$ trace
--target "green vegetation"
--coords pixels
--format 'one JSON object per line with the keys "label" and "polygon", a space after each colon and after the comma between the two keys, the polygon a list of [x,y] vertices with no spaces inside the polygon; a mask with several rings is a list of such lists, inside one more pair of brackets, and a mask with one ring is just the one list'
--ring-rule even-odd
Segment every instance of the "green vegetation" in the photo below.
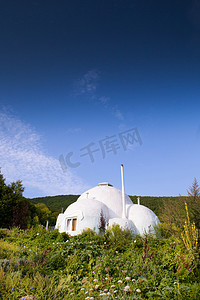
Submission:
{"label": "green vegetation", "polygon": [[57,196],[52,196],[33,198],[32,197],[31,202],[35,204],[36,203],[43,203],[53,212],[57,212],[59,213],[66,209],[67,207],[78,199],[79,195],[59,195]]}
{"label": "green vegetation", "polygon": [[157,230],[163,234],[161,238],[153,237],[149,235],[144,237],[134,236],[129,230],[121,230],[118,226],[114,226],[104,234],[98,235],[89,229],[78,236],[70,237],[66,233],[61,234],[56,231],[48,231],[40,226],[36,226],[24,231],[16,228],[10,231],[0,230],[0,299],[33,299],[56,299],[199,299],[200,293],[199,277],[200,273],[200,252],[196,244],[191,243],[191,248],[187,249],[179,231],[172,235],[164,225]]}
{"label": "green vegetation", "polygon": [[[0,226],[5,228],[0,230],[0,300],[15,299],[27,300],[34,299],[149,299],[200,299],[200,260],[199,237],[200,215],[199,211],[200,203],[200,193],[196,178],[188,191],[188,197],[141,197],[140,202],[154,211],[163,223],[156,229],[156,236],[147,235],[143,237],[134,235],[130,230],[123,230],[116,226],[97,234],[91,230],[84,231],[81,235],[73,237],[57,231],[46,230],[44,226],[48,218],[50,224],[55,224],[57,214],[64,209],[79,197],[71,195],[30,199],[23,198],[23,187],[20,181],[7,185],[2,175],[0,173]],[[132,196],[132,201],[137,204],[137,196]]]}

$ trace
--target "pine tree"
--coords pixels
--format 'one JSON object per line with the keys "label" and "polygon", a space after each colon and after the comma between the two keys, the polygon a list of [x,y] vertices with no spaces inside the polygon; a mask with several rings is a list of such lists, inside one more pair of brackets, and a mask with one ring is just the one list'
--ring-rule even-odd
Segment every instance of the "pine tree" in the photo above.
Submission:
{"label": "pine tree", "polygon": [[196,178],[195,177],[193,183],[191,187],[189,187],[188,194],[189,198],[188,199],[188,205],[191,221],[195,223],[196,226],[199,230],[200,226],[200,188],[199,186]]}

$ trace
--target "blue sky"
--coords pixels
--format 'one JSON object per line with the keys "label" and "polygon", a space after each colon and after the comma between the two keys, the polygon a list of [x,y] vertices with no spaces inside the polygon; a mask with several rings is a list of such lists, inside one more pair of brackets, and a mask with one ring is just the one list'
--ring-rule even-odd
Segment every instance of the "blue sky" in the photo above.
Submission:
{"label": "blue sky", "polygon": [[[199,171],[200,167],[199,153],[200,143],[200,17],[200,1],[175,1],[103,0],[27,1],[2,1],[0,5],[0,35],[1,39],[0,60],[0,165],[3,174],[9,183],[21,179],[25,188],[24,195],[28,197],[63,194],[79,194],[103,181],[107,181],[121,189],[120,164],[124,164],[126,192],[131,195],[185,195],[195,176],[200,181]],[[124,149],[120,139],[122,135],[130,133],[133,128],[137,128],[142,143],[138,142],[137,138]],[[93,163],[89,155],[81,156],[88,145],[98,151],[92,153]],[[64,160],[64,173],[59,161],[60,155]],[[72,167],[66,157],[73,163],[78,163],[77,167]]]}

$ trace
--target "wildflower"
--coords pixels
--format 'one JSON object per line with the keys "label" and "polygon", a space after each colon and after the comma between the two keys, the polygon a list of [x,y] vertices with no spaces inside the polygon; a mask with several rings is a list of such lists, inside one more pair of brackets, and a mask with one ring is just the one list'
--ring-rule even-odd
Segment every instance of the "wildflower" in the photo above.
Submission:
{"label": "wildflower", "polygon": [[90,297],[89,299],[93,300],[94,298],[95,297]]}
{"label": "wildflower", "polygon": [[136,243],[136,240],[134,240],[134,243]]}
{"label": "wildflower", "polygon": [[141,291],[139,288],[137,289],[136,290],[137,293],[141,293]]}
{"label": "wildflower", "polygon": [[104,292],[108,292],[108,289],[104,289]]}
{"label": "wildflower", "polygon": [[118,280],[118,283],[122,283],[122,280]]}
{"label": "wildflower", "polygon": [[90,291],[93,291],[93,288],[91,288]]}
{"label": "wildflower", "polygon": [[98,280],[96,279],[92,280],[95,282]]}
{"label": "wildflower", "polygon": [[114,293],[117,293],[118,291],[119,290],[114,290]]}
{"label": "wildflower", "polygon": [[85,294],[88,294],[88,291],[86,291]]}
{"label": "wildflower", "polygon": [[126,282],[127,281],[131,280],[131,278],[129,277],[125,277]]}
{"label": "wildflower", "polygon": [[110,295],[112,294],[109,292],[107,292],[108,297]]}
{"label": "wildflower", "polygon": [[133,279],[132,278],[132,282],[135,282],[137,280]]}
{"label": "wildflower", "polygon": [[99,296],[105,296],[107,294],[103,292],[104,293],[100,293]]}
{"label": "wildflower", "polygon": [[31,289],[33,289],[32,285],[30,288]]}
{"label": "wildflower", "polygon": [[14,289],[15,288],[10,289],[13,291]]}
{"label": "wildflower", "polygon": [[37,237],[39,234],[40,233],[37,233]]}
{"label": "wildflower", "polygon": [[126,287],[125,285],[124,291],[128,292],[130,288],[131,287],[127,285]]}
{"label": "wildflower", "polygon": [[81,288],[81,291],[84,291],[85,289],[86,288]]}
{"label": "wildflower", "polygon": [[95,285],[95,289],[98,289],[99,285]]}
{"label": "wildflower", "polygon": [[115,286],[116,285],[111,285],[111,288],[114,288]]}

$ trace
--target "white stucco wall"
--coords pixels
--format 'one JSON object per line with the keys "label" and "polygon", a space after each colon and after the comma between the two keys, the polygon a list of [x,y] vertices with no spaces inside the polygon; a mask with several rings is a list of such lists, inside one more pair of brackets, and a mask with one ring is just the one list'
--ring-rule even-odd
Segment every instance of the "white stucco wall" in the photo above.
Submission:
{"label": "white stucco wall", "polygon": [[128,207],[127,216],[134,224],[136,228],[136,233],[142,235],[145,233],[153,233],[154,231],[154,226],[159,224],[160,222],[158,218],[153,211],[142,205],[134,204]]}
{"label": "white stucco wall", "polygon": [[[74,235],[79,234],[85,229],[89,228],[98,232],[100,225],[100,217],[102,212],[106,222],[107,224],[109,217],[108,208],[102,203],[99,201],[92,199],[86,199],[82,198],[81,200],[77,201],[69,206],[66,210],[62,222],[66,224],[66,219],[69,218],[77,217],[77,224],[76,231],[68,231],[69,235]],[[67,231],[66,226],[65,225],[65,231]]]}
{"label": "white stucco wall", "polygon": [[[117,218],[122,216],[122,207],[123,209],[122,202],[122,192],[118,189],[111,186],[101,185],[103,186],[99,185],[98,186],[91,189],[85,192],[79,197],[77,201],[81,201],[83,199],[87,199],[87,198],[100,201],[101,202],[106,205],[109,211],[109,218]],[[132,202],[129,196],[125,194],[125,200],[126,204],[132,204]]]}
{"label": "white stucco wall", "polygon": [[[101,184],[83,193],[76,202],[72,204],[65,210],[64,214],[59,214],[56,224],[56,228],[61,232],[67,232],[71,235],[76,235],[81,233],[85,229],[89,228],[98,232],[100,225],[100,216],[102,212],[106,222],[110,227],[114,224],[119,224],[123,228],[128,228],[132,230],[137,234],[143,235],[145,233],[154,232],[154,226],[159,224],[159,219],[150,209],[142,205],[133,204],[129,196],[125,195],[126,218],[122,218],[122,212],[123,208],[122,201],[122,192],[119,190],[107,184]],[[76,220],[76,230],[72,230],[73,219]]]}

